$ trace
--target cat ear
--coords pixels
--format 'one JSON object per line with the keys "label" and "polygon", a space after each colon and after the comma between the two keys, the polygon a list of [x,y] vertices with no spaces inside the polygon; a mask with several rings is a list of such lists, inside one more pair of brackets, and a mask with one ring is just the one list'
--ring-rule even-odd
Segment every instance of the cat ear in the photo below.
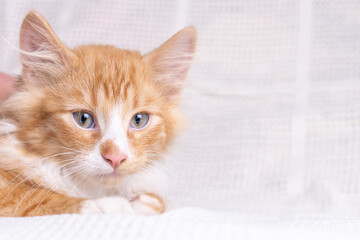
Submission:
{"label": "cat ear", "polygon": [[155,79],[160,85],[167,99],[171,101],[177,100],[180,92],[183,87],[186,76],[195,51],[196,41],[196,33],[194,27],[187,27],[179,32],[158,48],[144,56],[144,61],[151,66]]}
{"label": "cat ear", "polygon": [[68,63],[70,62],[74,55],[69,49],[65,47],[57,37],[45,19],[36,11],[30,11],[23,21],[20,32],[20,41],[21,59],[23,67],[23,74],[24,80],[29,82],[37,86],[42,86],[54,83],[64,72]]}

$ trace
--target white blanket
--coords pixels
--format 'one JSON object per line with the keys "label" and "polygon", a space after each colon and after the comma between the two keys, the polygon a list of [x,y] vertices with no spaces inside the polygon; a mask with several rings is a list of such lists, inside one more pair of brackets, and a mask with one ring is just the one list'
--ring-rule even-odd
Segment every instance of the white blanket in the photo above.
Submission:
{"label": "white blanket", "polygon": [[90,43],[115,45],[122,48],[138,49],[143,53],[150,51],[186,25],[194,25],[198,33],[197,55],[188,77],[181,107],[189,120],[187,130],[178,138],[168,162],[174,180],[169,194],[172,211],[157,217],[113,216],[83,216],[71,215],[30,218],[0,218],[0,239],[206,239],[323,239],[359,239],[360,201],[360,0],[337,1],[323,0],[176,0],[101,0],[56,1],[52,0],[0,0],[0,70],[9,73],[20,73],[19,53],[12,46],[18,46],[19,30],[22,19],[29,10],[36,9],[44,15],[60,38],[68,46]]}
{"label": "white blanket", "polygon": [[206,240],[233,239],[260,240],[274,239],[279,240],[301,240],[322,239],[331,240],[335,239],[358,240],[360,236],[360,221],[340,220],[328,220],[324,221],[314,220],[301,220],[291,221],[287,220],[275,221],[268,218],[256,216],[246,216],[231,214],[209,212],[190,208],[183,208],[172,211],[160,216],[146,217],[123,215],[63,215],[26,218],[0,218],[0,231],[2,240],[13,239],[61,240],[65,239],[88,240],[126,239],[143,240],[163,240],[167,239],[176,240],[183,240],[202,239]]}

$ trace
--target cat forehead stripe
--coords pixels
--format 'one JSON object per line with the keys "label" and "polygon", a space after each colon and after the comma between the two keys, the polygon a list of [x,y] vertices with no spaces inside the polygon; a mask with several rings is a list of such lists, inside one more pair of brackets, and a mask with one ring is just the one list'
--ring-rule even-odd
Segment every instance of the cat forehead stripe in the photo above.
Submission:
{"label": "cat forehead stripe", "polygon": [[104,134],[102,138],[102,142],[106,141],[110,139],[114,141],[115,145],[119,148],[119,150],[125,154],[129,154],[129,147],[127,139],[127,135],[123,128],[124,124],[122,120],[121,113],[122,115],[121,107],[120,105],[116,105],[111,114],[108,123],[108,125],[105,130]]}

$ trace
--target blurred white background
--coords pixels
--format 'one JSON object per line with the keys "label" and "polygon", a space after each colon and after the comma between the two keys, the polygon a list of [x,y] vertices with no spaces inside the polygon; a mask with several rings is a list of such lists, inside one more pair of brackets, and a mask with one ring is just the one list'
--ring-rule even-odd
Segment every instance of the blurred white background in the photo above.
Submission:
{"label": "blurred white background", "polygon": [[170,0],[56,1],[40,1],[0,0],[0,37],[0,70],[9,73],[20,73],[19,54],[9,44],[18,46],[19,30],[22,19],[32,8],[43,14],[63,42],[70,47],[82,44],[111,44],[121,48],[139,50],[146,53],[159,45],[184,26],[194,25],[198,33],[198,45],[196,58],[189,74],[181,107],[189,120],[188,128],[177,140],[168,162],[174,177],[170,195],[172,208],[189,206],[212,210],[289,217],[293,218],[326,216],[349,217],[360,216],[360,0],[197,0]]}

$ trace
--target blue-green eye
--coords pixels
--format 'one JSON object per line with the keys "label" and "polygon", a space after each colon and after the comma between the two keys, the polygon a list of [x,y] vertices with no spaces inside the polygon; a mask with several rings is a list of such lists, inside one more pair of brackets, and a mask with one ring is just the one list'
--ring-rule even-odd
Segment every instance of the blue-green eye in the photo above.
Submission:
{"label": "blue-green eye", "polygon": [[83,111],[73,112],[73,118],[75,122],[80,128],[89,129],[94,128],[95,125],[94,118],[91,113]]}
{"label": "blue-green eye", "polygon": [[130,127],[134,129],[141,129],[146,127],[149,121],[150,117],[151,116],[147,113],[136,113],[132,118],[130,123]]}

